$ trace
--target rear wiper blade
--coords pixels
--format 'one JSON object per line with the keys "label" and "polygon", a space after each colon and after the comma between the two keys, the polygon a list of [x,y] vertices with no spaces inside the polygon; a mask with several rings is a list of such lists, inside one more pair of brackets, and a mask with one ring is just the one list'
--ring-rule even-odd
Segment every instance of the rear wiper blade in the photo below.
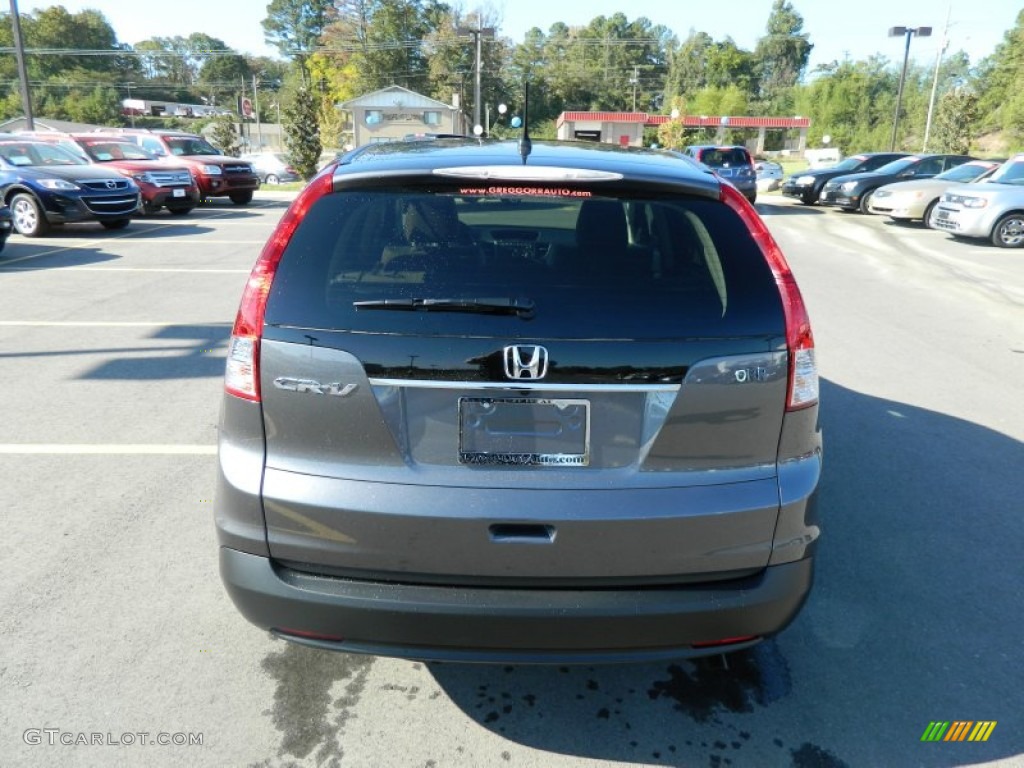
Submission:
{"label": "rear wiper blade", "polygon": [[369,300],[353,302],[353,306],[358,310],[430,311],[465,312],[487,314],[516,315],[525,319],[532,318],[535,306],[533,300],[522,298],[496,297],[494,298],[414,298]]}

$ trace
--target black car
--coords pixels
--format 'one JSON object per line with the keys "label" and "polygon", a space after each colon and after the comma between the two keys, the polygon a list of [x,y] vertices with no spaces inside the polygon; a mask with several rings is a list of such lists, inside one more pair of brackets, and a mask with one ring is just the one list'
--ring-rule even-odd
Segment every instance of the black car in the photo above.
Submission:
{"label": "black car", "polygon": [[0,190],[3,202],[11,208],[14,230],[27,237],[46,235],[52,225],[95,220],[108,229],[120,229],[127,226],[140,205],[140,190],[134,181],[114,171],[93,166],[80,157],[57,145],[23,138],[0,140]]}
{"label": "black car", "polygon": [[821,455],[814,339],[795,279],[766,226],[738,189],[692,162],[654,151],[595,144],[439,139],[376,144],[326,168],[301,191],[262,250],[242,297],[229,343],[222,400],[216,513],[222,580],[243,616],[279,637],[323,649],[423,659],[589,663],[709,655],[740,650],[780,631],[793,619],[810,590],[819,525],[816,504]]}
{"label": "black car", "polygon": [[886,152],[884,153],[860,153],[848,157],[836,165],[831,167],[805,171],[792,175],[783,182],[781,190],[784,195],[796,198],[805,204],[810,205],[817,203],[825,183],[838,176],[854,173],[873,171],[894,160],[907,156],[908,153],[898,152]]}
{"label": "black car", "polygon": [[930,178],[973,159],[972,156],[944,154],[909,155],[893,161],[875,170],[838,176],[831,179],[824,185],[818,201],[823,204],[836,206],[844,210],[868,213],[872,196],[879,187],[896,182]]}

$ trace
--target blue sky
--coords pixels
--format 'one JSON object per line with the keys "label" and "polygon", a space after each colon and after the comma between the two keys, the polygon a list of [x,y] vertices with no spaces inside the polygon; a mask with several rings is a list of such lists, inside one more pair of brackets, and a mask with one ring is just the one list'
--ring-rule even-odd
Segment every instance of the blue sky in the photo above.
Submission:
{"label": "blue sky", "polygon": [[[596,16],[622,12],[631,20],[643,16],[674,31],[682,39],[693,29],[706,32],[717,40],[730,35],[740,47],[752,49],[764,29],[773,0],[730,0],[717,8],[715,3],[684,0],[488,0],[482,6],[501,19],[500,32],[519,43],[528,29],[535,26],[545,31],[558,20],[570,25],[585,24]],[[805,21],[804,28],[814,44],[810,67],[847,56],[857,60],[878,52],[897,62],[903,57],[903,39],[886,37],[890,26],[933,26],[933,38],[914,38],[910,57],[924,64],[934,63],[950,0],[861,0],[845,4],[832,0],[790,0]],[[135,43],[153,36],[187,35],[198,30],[219,38],[239,51],[272,56],[275,52],[264,44],[260,22],[265,16],[266,0],[179,0],[156,4],[134,0],[54,0],[50,2],[19,0],[22,13],[60,3],[72,12],[91,7],[104,13],[122,42]],[[974,62],[992,52],[1023,6],[1020,0],[952,0],[949,51],[966,50]],[[475,3],[463,2],[464,9],[477,7]]]}

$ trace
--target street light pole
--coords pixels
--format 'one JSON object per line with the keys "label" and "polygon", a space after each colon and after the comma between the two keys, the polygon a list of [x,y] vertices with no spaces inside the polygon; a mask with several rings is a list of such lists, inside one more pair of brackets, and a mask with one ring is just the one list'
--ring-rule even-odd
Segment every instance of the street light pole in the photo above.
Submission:
{"label": "street light pole", "polygon": [[888,34],[891,37],[905,36],[905,53],[900,77],[890,145],[890,151],[895,151],[899,118],[908,62],[910,44],[912,36],[926,37],[931,35],[932,27],[905,27],[899,26],[890,28]]}
{"label": "street light pole", "polygon": [[21,93],[27,130],[34,130],[34,120],[31,101],[30,89],[24,55],[24,47],[21,29],[17,0],[10,0],[12,27],[17,65],[21,87]]}

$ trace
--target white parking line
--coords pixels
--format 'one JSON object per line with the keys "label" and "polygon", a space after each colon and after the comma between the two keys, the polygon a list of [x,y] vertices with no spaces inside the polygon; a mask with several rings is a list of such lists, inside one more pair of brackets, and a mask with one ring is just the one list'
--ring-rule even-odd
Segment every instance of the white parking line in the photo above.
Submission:
{"label": "white parking line", "polygon": [[230,327],[233,323],[220,321],[212,322],[201,321],[197,322],[121,321],[31,321],[7,320],[0,322],[0,327],[138,327],[142,328],[155,327]]}
{"label": "white parking line", "polygon": [[0,444],[0,454],[9,455],[175,455],[217,455],[217,445],[192,445],[126,444]]}

